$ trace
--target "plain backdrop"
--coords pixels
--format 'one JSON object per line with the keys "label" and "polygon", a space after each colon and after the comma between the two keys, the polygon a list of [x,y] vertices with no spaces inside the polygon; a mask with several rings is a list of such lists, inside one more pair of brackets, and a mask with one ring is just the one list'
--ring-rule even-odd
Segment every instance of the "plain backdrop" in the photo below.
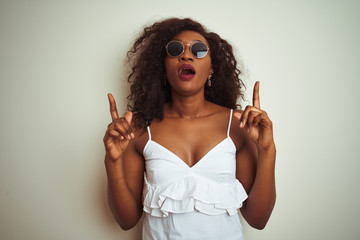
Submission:
{"label": "plain backdrop", "polygon": [[168,17],[192,17],[233,44],[243,72],[242,78],[247,86],[244,106],[251,104],[252,90],[255,81],[261,81],[260,91],[261,105],[273,121],[277,148],[276,181],[278,198],[271,218],[265,229],[260,231],[251,228],[244,222],[245,239],[257,240],[264,239],[304,239],[351,240],[360,238],[359,116],[360,62],[360,1],[321,1],[317,0],[287,1],[257,1],[231,0],[213,1],[190,0],[176,1],[116,0],[82,1],[0,0],[0,230],[0,240],[125,239],[133,240],[141,238],[141,223],[128,232],[119,228],[108,209],[106,197],[106,175],[103,161],[104,151],[102,139],[107,126],[111,119],[106,94],[111,91],[117,100],[120,114],[125,111],[128,88],[124,63],[126,52],[144,26]]}

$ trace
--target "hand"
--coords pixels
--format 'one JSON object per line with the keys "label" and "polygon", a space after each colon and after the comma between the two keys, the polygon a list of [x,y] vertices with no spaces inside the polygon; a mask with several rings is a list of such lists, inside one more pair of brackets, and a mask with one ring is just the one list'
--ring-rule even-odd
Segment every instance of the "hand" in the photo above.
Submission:
{"label": "hand", "polygon": [[268,149],[270,147],[274,146],[272,121],[269,118],[266,112],[260,109],[259,86],[259,82],[257,81],[254,86],[253,95],[253,105],[251,106],[248,105],[242,113],[237,112],[233,115],[240,120],[240,128],[246,128],[247,131],[260,148],[264,149]]}
{"label": "hand", "polygon": [[110,106],[110,112],[112,119],[112,123],[109,124],[107,130],[103,139],[106,151],[107,156],[112,160],[116,160],[120,158],[124,152],[127,147],[130,140],[134,138],[134,135],[131,126],[132,119],[133,113],[129,111],[122,117],[120,119],[117,110],[115,101],[112,95],[108,93],[108,97]]}

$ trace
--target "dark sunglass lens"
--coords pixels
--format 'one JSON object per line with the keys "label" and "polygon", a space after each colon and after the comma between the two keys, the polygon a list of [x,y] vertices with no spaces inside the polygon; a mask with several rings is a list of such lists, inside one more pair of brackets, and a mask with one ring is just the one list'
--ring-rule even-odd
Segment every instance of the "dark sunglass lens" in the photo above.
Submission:
{"label": "dark sunglass lens", "polygon": [[181,55],[183,51],[183,45],[179,42],[170,42],[167,47],[168,54],[171,56],[175,57]]}
{"label": "dark sunglass lens", "polygon": [[191,48],[192,54],[197,58],[202,58],[206,56],[208,49],[206,45],[207,44],[205,44],[201,42],[196,42],[198,43],[194,43]]}

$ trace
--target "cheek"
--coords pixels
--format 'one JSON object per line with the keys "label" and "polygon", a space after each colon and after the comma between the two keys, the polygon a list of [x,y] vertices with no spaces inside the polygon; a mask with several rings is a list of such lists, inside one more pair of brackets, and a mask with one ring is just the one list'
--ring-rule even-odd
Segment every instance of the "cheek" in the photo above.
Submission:
{"label": "cheek", "polygon": [[171,59],[170,59],[167,57],[166,57],[164,62],[165,64],[165,69],[167,72],[169,68],[170,69],[172,64],[171,63]]}
{"label": "cheek", "polygon": [[165,70],[167,77],[170,77],[177,74],[176,61],[173,60],[175,59],[165,58]]}
{"label": "cheek", "polygon": [[201,71],[202,75],[206,75],[207,78],[210,73],[211,73],[212,69],[211,59],[207,59],[201,66]]}

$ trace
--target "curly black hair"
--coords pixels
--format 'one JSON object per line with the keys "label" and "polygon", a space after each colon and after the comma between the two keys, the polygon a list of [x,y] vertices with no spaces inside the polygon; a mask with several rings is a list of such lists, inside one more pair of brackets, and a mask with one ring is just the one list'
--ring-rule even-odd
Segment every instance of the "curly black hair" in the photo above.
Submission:
{"label": "curly black hair", "polygon": [[165,72],[165,61],[166,51],[165,46],[175,35],[186,30],[194,31],[205,37],[209,44],[211,55],[211,59],[213,70],[211,88],[205,83],[205,99],[216,104],[229,108],[237,109],[242,107],[236,102],[239,97],[243,98],[243,93],[242,88],[244,85],[239,76],[241,72],[237,67],[237,62],[233,53],[232,46],[217,34],[209,31],[199,23],[189,18],[182,19],[176,18],[170,18],[155,23],[145,28],[135,42],[127,54],[127,61],[130,65],[131,71],[128,77],[128,81],[131,85],[130,89],[131,93],[128,97],[129,102],[127,106],[128,110],[133,111],[134,117],[135,127],[140,128],[144,128],[150,124],[153,119],[164,119],[163,105],[171,100],[171,93],[169,84],[164,80]]}

